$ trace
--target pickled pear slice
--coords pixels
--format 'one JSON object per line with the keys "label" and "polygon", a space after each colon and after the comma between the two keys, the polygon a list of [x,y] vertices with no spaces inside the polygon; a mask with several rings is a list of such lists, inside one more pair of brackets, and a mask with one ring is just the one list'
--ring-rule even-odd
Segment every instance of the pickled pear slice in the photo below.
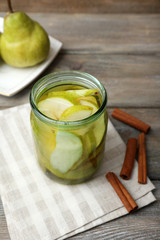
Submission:
{"label": "pickled pear slice", "polygon": [[105,118],[104,113],[100,116],[99,120],[98,118],[94,124],[93,131],[96,141],[96,147],[99,146],[105,133],[106,129]]}
{"label": "pickled pear slice", "polygon": [[81,101],[79,100],[84,100],[88,102],[90,102],[94,104],[98,107],[98,104],[96,98],[93,96],[83,96],[85,97],[81,97],[77,100]]}
{"label": "pickled pear slice", "polygon": [[74,105],[73,104],[71,101],[70,101],[62,97],[51,97],[53,98],[48,98],[39,102],[38,105],[38,109],[45,115],[53,119],[58,120],[63,112],[68,108]]}
{"label": "pickled pear slice", "polygon": [[74,164],[72,168],[71,169],[71,170],[75,170],[76,169],[82,164],[89,159],[89,156],[93,154],[96,150],[96,144],[95,137],[92,130],[89,131],[85,134],[82,136],[83,148],[83,158],[82,158]]}
{"label": "pickled pear slice", "polygon": [[34,133],[33,136],[35,140],[35,144],[38,146],[40,153],[41,151],[43,155],[47,157],[50,157],[51,153],[52,153],[56,146],[56,129],[52,128],[38,119],[37,117],[33,115],[33,112],[31,112],[31,122],[32,128]]}
{"label": "pickled pear slice", "polygon": [[66,92],[75,94],[76,95],[80,97],[81,96],[85,96],[94,95],[98,93],[99,91],[99,89],[83,89],[79,90],[67,90]]}
{"label": "pickled pear slice", "polygon": [[65,173],[70,170],[75,163],[81,158],[83,151],[83,146],[82,142],[79,137],[72,133],[62,131],[58,131],[57,133],[56,140],[56,147],[54,151],[53,151],[51,155],[50,162],[54,170],[55,169],[56,169],[62,173]]}
{"label": "pickled pear slice", "polygon": [[83,89],[79,90],[71,90],[59,91],[55,91],[48,93],[47,98],[56,97],[62,97],[71,101],[74,103],[76,103],[77,98],[87,96],[96,95],[99,91],[99,89]]}
{"label": "pickled pear slice", "polygon": [[64,111],[60,117],[60,120],[63,121],[75,121],[84,119],[92,115],[93,109],[92,107],[88,106],[79,105],[76,105],[72,106],[68,108]]}
{"label": "pickled pear slice", "polygon": [[97,113],[98,107],[96,105],[89,101],[85,100],[81,100],[79,101],[81,105],[88,106],[92,107],[93,108],[92,113],[93,115],[96,111]]}

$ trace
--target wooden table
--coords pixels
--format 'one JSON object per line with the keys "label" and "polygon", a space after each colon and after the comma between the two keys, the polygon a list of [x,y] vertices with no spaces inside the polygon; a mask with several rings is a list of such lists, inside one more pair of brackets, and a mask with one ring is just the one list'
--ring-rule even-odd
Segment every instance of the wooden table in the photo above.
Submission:
{"label": "wooden table", "polygon": [[[63,42],[63,48],[55,60],[40,77],[51,72],[65,70],[77,70],[87,72],[98,78],[106,87],[108,94],[108,110],[110,115],[114,107],[118,107],[124,110],[151,125],[151,129],[147,136],[147,151],[148,175],[155,185],[157,189],[153,192],[157,198],[156,202],[130,215],[125,216],[92,229],[69,239],[160,239],[160,14],[104,14],[74,13],[70,14],[40,13],[29,13],[30,16],[42,24],[49,34]],[[28,102],[29,93],[35,81],[16,95],[10,98],[0,96],[0,105],[1,109],[7,108],[23,104]],[[112,118],[111,120],[124,141],[127,142],[128,137],[138,137],[138,131]],[[10,240],[2,204],[0,201],[0,240]],[[4,16],[3,12],[0,16]],[[156,3],[159,1],[152,1]]]}

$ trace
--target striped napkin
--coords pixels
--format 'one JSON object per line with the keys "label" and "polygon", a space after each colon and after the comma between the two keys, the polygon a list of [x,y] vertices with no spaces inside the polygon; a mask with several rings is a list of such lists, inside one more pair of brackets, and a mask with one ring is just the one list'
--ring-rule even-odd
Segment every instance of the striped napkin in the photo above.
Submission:
{"label": "striped napkin", "polygon": [[[105,177],[106,172],[114,171],[118,176],[121,168],[125,153],[125,145],[109,120],[106,142],[105,156],[102,164],[99,170],[91,180],[85,183],[70,186],[57,183],[47,177],[40,169],[34,155],[34,148],[32,140],[29,117],[30,113],[30,106],[28,104],[0,111],[0,140],[1,144],[0,155],[0,191],[9,231],[12,240],[43,240],[64,239],[103,223],[121,216],[127,214],[126,210],[109,183]],[[121,180],[137,203],[140,208],[145,206],[156,200],[151,191],[155,188],[148,178],[146,185],[141,185],[137,183],[137,161],[133,170],[132,179],[127,181]]]}

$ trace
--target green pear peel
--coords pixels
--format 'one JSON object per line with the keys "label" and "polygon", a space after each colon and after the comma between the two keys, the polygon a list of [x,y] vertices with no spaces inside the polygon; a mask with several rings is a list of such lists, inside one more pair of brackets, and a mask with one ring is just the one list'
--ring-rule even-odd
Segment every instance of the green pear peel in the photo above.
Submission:
{"label": "green pear peel", "polygon": [[23,12],[13,12],[11,4],[9,8],[11,12],[5,16],[4,21],[4,31],[1,37],[1,54],[2,58],[7,64],[12,66],[21,68],[34,66],[43,61],[47,58],[50,48],[50,44],[48,36],[46,32],[40,25],[40,24],[33,20]]}

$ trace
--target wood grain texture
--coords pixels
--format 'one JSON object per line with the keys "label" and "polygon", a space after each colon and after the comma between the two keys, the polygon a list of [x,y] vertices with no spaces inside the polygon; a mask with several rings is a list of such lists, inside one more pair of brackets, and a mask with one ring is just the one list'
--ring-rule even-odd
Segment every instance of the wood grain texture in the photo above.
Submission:
{"label": "wood grain texture", "polygon": [[[155,192],[158,201],[132,214],[107,223],[71,238],[72,240],[84,239],[88,240],[111,239],[160,239],[160,150],[160,86],[160,14],[155,14],[160,12],[160,0],[154,0],[135,1],[127,0],[104,0],[96,1],[72,0],[68,1],[62,0],[53,1],[51,0],[33,1],[29,0],[27,1],[13,0],[14,8],[29,12],[31,17],[41,23],[49,34],[63,42],[63,48],[61,52],[55,60],[40,77],[55,71],[70,70],[76,70],[88,72],[98,78],[106,87],[108,94],[108,110],[110,115],[114,107],[118,107],[127,112],[151,125],[151,129],[146,137],[148,175],[153,181],[157,188]],[[19,105],[29,102],[29,92],[35,81],[21,92],[10,98],[0,96],[0,109]],[[128,137],[137,137],[140,132],[111,117],[112,122],[126,144]],[[1,201],[0,204],[0,240],[10,240]],[[5,11],[6,0],[1,0],[0,7],[0,11]],[[30,11],[49,11],[53,13],[33,13]],[[137,12],[150,13],[154,14],[145,14],[139,15],[130,13],[139,13]],[[101,13],[128,13],[130,14],[98,14]],[[66,13],[71,12],[75,14],[56,14],[56,12]],[[78,14],[83,13],[97,13],[95,14]],[[3,12],[0,16],[4,16]]]}
{"label": "wood grain texture", "polygon": [[[89,240],[107,240],[114,239],[118,240],[123,239],[130,239],[134,240],[139,239],[143,239],[158,240],[160,236],[160,231],[159,227],[160,223],[160,181],[152,181],[156,188],[156,190],[154,190],[154,194],[157,199],[157,201],[146,207],[141,209],[134,213],[109,222],[87,231],[67,239],[74,240],[78,240],[82,239]],[[5,240],[10,240],[5,217],[1,200],[0,201],[0,235],[0,239]]]}
{"label": "wood grain texture", "polygon": [[[160,4],[159,0],[145,0],[141,1],[137,0],[131,1],[133,0],[92,0],[88,1],[84,0],[68,0],[70,1],[62,0],[40,0],[42,1],[34,0],[35,1],[29,0],[12,0],[13,9],[17,11],[19,10],[33,12],[45,12],[68,13],[121,13],[160,13]],[[1,0],[0,11],[7,11],[7,5],[6,0]]]}
{"label": "wood grain texture", "polygon": [[[114,55],[106,54],[102,55],[94,54],[89,55],[87,54],[59,54],[57,57],[43,74],[39,78],[43,75],[56,71],[69,70],[75,70],[87,72],[96,77],[103,83],[107,90],[108,94],[108,106],[113,107],[160,107],[160,60],[159,56],[154,55]],[[29,102],[29,92],[35,81],[19,93],[14,96],[9,98],[0,95],[0,107],[9,107]]]}
{"label": "wood grain texture", "polygon": [[[143,15],[131,14],[70,14],[36,13],[29,13],[29,16],[40,23],[46,30],[48,34],[58,39],[63,42],[63,47],[62,52],[72,54],[80,53],[91,54],[113,54],[117,53],[122,54],[145,54],[143,55],[149,54],[160,55],[160,14],[147,14]],[[3,12],[0,16],[4,16]]]}
{"label": "wood grain texture", "polygon": [[127,14],[99,14],[39,14],[31,14],[30,12],[30,16],[42,24],[45,28],[49,34],[63,42],[63,51],[68,52],[72,54],[76,52],[93,54],[97,53],[99,54],[112,53],[129,53],[134,52],[134,54],[139,53],[152,53],[156,54],[160,53],[160,15],[158,14],[141,15]]}

